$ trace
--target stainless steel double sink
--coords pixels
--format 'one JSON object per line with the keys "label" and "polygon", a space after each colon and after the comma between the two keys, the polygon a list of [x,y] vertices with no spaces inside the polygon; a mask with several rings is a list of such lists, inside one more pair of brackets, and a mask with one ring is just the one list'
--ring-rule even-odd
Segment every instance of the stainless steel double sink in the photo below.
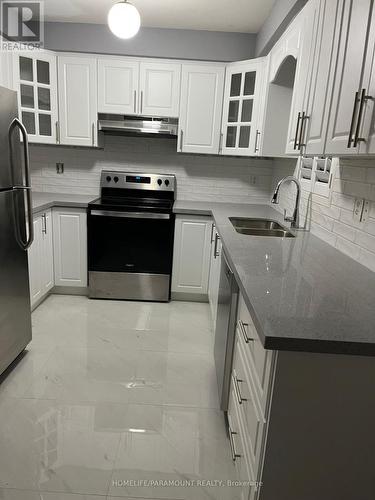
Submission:
{"label": "stainless steel double sink", "polygon": [[229,219],[232,224],[237,232],[241,234],[257,236],[268,236],[286,238],[294,238],[295,236],[292,232],[275,221],[266,219],[245,218],[239,217],[230,217]]}

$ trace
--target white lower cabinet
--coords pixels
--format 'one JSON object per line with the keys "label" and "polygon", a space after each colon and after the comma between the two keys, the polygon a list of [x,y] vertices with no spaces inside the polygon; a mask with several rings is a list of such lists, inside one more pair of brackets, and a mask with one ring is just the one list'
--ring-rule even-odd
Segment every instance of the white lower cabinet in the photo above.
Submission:
{"label": "white lower cabinet", "polygon": [[218,302],[219,284],[220,278],[221,258],[221,254],[222,244],[214,223],[212,223],[211,238],[210,268],[209,280],[208,287],[208,297],[210,306],[211,314],[213,325],[213,331],[215,331]]}
{"label": "white lower cabinet", "polygon": [[191,216],[177,215],[175,227],[174,252],[172,278],[172,293],[180,293],[204,297],[208,292],[208,286],[210,258],[212,219],[208,217],[198,216]]}
{"label": "white lower cabinet", "polygon": [[51,209],[49,211],[35,215],[33,222],[34,226],[34,241],[28,252],[29,268],[30,294],[32,307],[44,297],[54,286],[54,268],[53,249],[52,226],[52,218]]}
{"label": "white lower cabinet", "polygon": [[57,208],[53,210],[53,229],[55,284],[56,286],[87,287],[87,217],[85,209],[69,208]]}

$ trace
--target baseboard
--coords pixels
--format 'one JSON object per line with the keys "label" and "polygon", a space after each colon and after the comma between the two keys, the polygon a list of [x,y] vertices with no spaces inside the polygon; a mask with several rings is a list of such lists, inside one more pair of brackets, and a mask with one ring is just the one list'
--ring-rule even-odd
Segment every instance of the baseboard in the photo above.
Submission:
{"label": "baseboard", "polygon": [[206,294],[201,294],[182,292],[172,292],[171,295],[171,299],[174,300],[179,301],[200,302],[204,302],[208,303],[208,295]]}
{"label": "baseboard", "polygon": [[69,295],[88,296],[88,287],[81,287],[61,286],[54,286],[52,290],[51,291],[52,294]]}

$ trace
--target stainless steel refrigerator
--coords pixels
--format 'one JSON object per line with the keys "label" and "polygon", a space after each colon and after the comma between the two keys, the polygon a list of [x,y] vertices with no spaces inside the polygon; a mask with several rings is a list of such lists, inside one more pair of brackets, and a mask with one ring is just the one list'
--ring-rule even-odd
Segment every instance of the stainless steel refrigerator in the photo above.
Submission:
{"label": "stainless steel refrigerator", "polygon": [[31,321],[27,251],[33,240],[33,226],[27,133],[24,127],[17,117],[17,97],[16,92],[0,87],[0,375],[25,348],[31,340]]}

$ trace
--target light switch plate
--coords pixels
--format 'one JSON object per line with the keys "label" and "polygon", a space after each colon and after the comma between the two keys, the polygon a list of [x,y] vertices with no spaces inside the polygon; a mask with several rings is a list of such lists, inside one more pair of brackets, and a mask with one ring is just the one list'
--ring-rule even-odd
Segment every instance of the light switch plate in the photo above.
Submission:
{"label": "light switch plate", "polygon": [[369,216],[370,208],[370,203],[368,200],[364,200],[363,208],[361,218],[361,222],[366,222]]}
{"label": "light switch plate", "polygon": [[366,200],[360,199],[356,199],[355,202],[353,214],[354,221],[361,222],[361,219],[363,210],[364,202]]}

